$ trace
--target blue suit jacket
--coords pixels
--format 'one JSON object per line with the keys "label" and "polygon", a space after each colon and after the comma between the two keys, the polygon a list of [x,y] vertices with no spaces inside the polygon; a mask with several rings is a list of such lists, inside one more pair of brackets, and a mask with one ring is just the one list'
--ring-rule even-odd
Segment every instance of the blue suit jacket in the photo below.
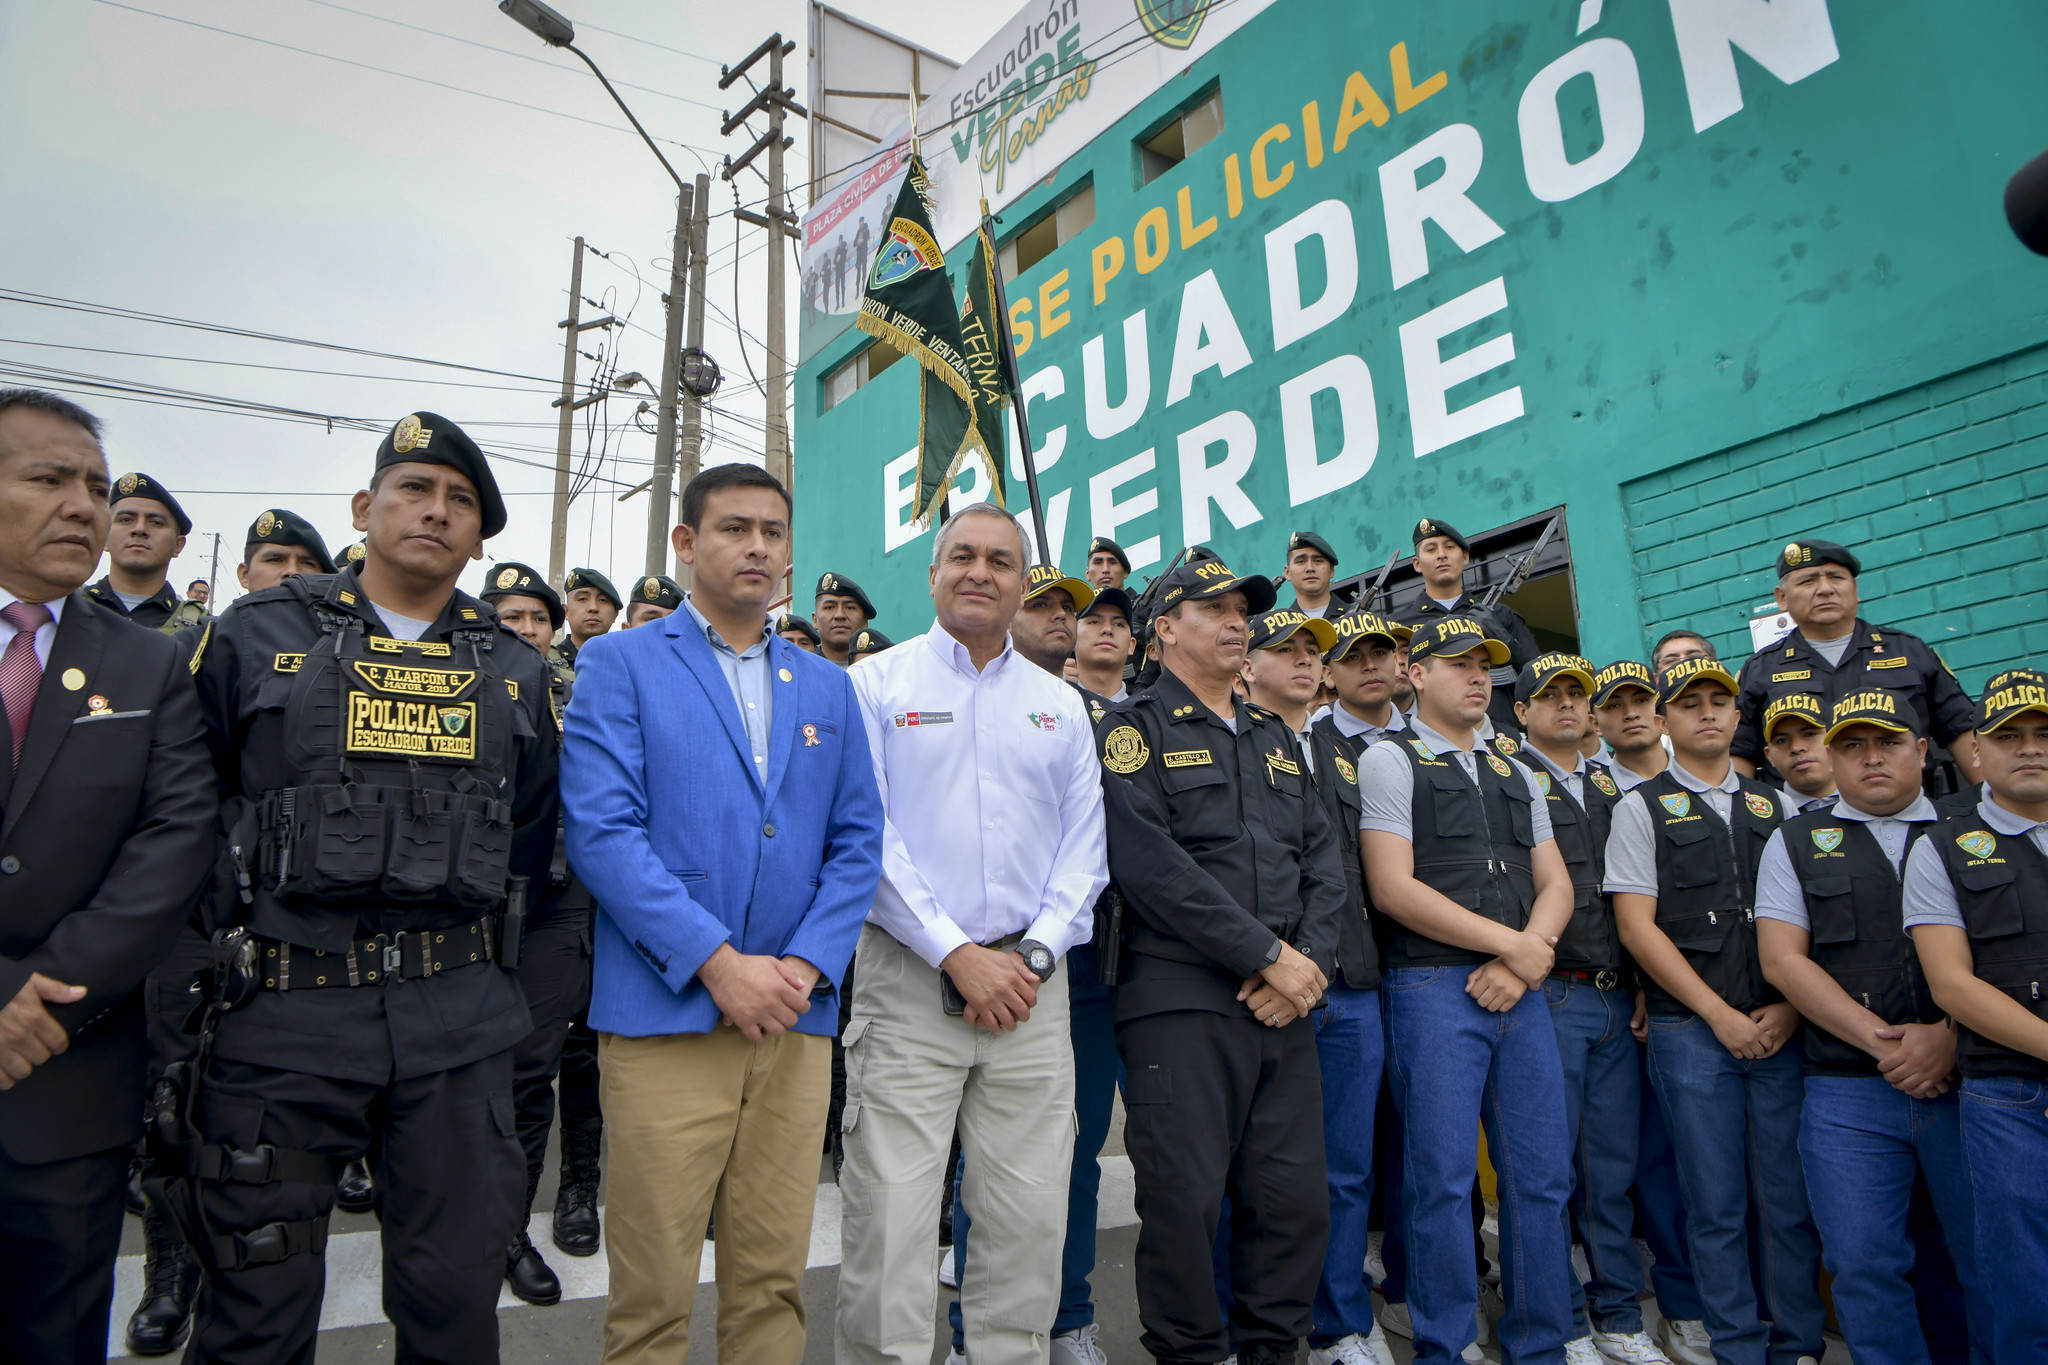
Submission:
{"label": "blue suit jacket", "polygon": [[798,1032],[830,1035],[837,1027],[837,994],[878,884],[883,815],[857,699],[843,670],[774,636],[768,643],[772,701],[767,783],[759,777],[731,686],[688,609],[641,627],[592,639],[578,654],[576,687],[566,715],[560,779],[569,861],[597,902],[590,1026],[635,1037],[708,1031],[718,1026],[720,1010],[694,973],[722,942],[745,954],[799,956],[824,974]]}

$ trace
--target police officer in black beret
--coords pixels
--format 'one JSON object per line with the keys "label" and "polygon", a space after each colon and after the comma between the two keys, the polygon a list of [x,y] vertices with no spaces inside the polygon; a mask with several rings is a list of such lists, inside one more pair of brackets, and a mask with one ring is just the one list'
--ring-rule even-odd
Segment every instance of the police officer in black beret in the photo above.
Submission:
{"label": "police officer in black beret", "polygon": [[[565,841],[558,827],[547,883],[532,889],[517,973],[533,1020],[533,1030],[514,1052],[514,1093],[519,1138],[527,1159],[524,1211],[507,1253],[505,1276],[512,1293],[529,1304],[548,1305],[560,1302],[561,1282],[531,1241],[526,1229],[544,1165],[548,1138],[556,1110],[556,1080],[564,1065],[566,1044],[573,1024],[587,1011],[591,987],[593,899],[568,866]],[[501,620],[549,659],[549,708],[558,734],[573,691],[574,671],[550,644],[565,612],[562,601],[532,567],[507,560],[488,573],[483,598],[497,610]],[[565,1167],[576,1144],[569,1138],[567,1121],[581,1115],[565,1115],[564,1140]],[[571,583],[590,571],[578,570],[570,576]]]}
{"label": "police officer in black beret", "polygon": [[626,628],[631,629],[668,616],[681,607],[685,593],[676,581],[665,575],[649,575],[638,580],[633,590],[626,612]]}
{"label": "police officer in black beret", "polygon": [[814,654],[819,653],[821,648],[821,639],[816,627],[807,619],[793,613],[785,613],[777,618],[776,633],[801,649]]}
{"label": "police officer in black beret", "polygon": [[183,549],[192,524],[167,488],[146,474],[131,471],[115,480],[109,499],[113,522],[107,546],[110,562],[109,574],[85,590],[88,596],[138,624],[172,633],[207,618],[205,604],[180,601],[167,579],[168,566]]}
{"label": "police officer in black beret", "polygon": [[623,597],[607,577],[592,568],[573,568],[564,580],[563,593],[568,633],[557,648],[563,662],[573,668],[577,653],[588,640],[610,631],[625,606]]}
{"label": "police officer in black beret", "polygon": [[841,574],[826,572],[819,578],[815,592],[813,617],[821,637],[821,654],[833,662],[847,667],[852,661],[851,650],[856,634],[871,623],[877,614],[871,600],[858,584]]}
{"label": "police officer in black beret", "polygon": [[341,567],[346,567],[361,564],[367,556],[367,542],[362,539],[346,547],[339,557]]}
{"label": "police officer in black beret", "polygon": [[1809,539],[1790,542],[1776,556],[1776,603],[1792,617],[1795,629],[1775,644],[1754,652],[1739,674],[1739,721],[1731,752],[1738,772],[1754,777],[1764,756],[1763,717],[1768,704],[1789,692],[1812,693],[1824,715],[1845,695],[1871,687],[1899,693],[1912,706],[1916,731],[1947,747],[1964,785],[1980,782],[1973,733],[1974,705],[1945,664],[1920,637],[1889,627],[1873,625],[1858,614],[1860,561],[1850,550],[1831,541]]}
{"label": "police officer in black beret", "polygon": [[1107,588],[1122,588],[1131,571],[1131,565],[1127,552],[1113,540],[1098,536],[1091,541],[1087,566],[1084,576],[1087,582],[1098,591]]}
{"label": "police officer in black beret", "polygon": [[1517,729],[1514,710],[1514,685],[1520,669],[1542,652],[1524,618],[1503,603],[1484,613],[1477,599],[1465,590],[1463,576],[1471,560],[1471,545],[1455,528],[1440,520],[1425,517],[1418,521],[1412,533],[1415,569],[1425,584],[1425,593],[1402,613],[1400,620],[1414,627],[1449,616],[1490,617],[1491,634],[1510,650],[1507,663],[1492,670],[1493,695],[1487,714],[1495,731],[1511,733]]}
{"label": "police officer in black beret", "polygon": [[1283,578],[1293,584],[1296,596],[1293,608],[1305,615],[1322,619],[1332,619],[1342,611],[1333,603],[1330,589],[1338,558],[1329,541],[1314,532],[1297,530],[1290,536]]}
{"label": "police officer in black beret", "polygon": [[864,628],[858,632],[850,643],[849,652],[849,665],[869,655],[880,653],[894,646],[894,642],[880,631],[869,628]]}
{"label": "police officer in black beret", "polygon": [[[1291,1360],[1310,1322],[1329,1229],[1316,1042],[1305,1021],[1333,975],[1347,889],[1337,837],[1306,773],[1297,737],[1274,713],[1235,699],[1231,686],[1245,660],[1251,613],[1271,610],[1275,592],[1264,576],[1242,577],[1214,558],[1166,574],[1153,623],[1164,669],[1155,686],[1109,709],[1097,726],[1106,770],[1126,781],[1130,815],[1108,819],[1109,866],[1139,920],[1130,937],[1131,964],[1117,1000],[1118,1045],[1128,1073],[1126,1143],[1135,1168],[1141,1225],[1135,1271],[1144,1346],[1162,1360],[1218,1360],[1235,1349],[1244,1365]],[[1227,1326],[1217,1299],[1210,1249],[1226,1188],[1232,1200],[1232,1319]]]}
{"label": "police officer in black beret", "polygon": [[293,573],[335,573],[336,567],[319,532],[306,519],[287,509],[269,509],[257,517],[247,533],[242,562],[237,567],[237,578],[244,591],[253,592],[273,585]]}
{"label": "police officer in black beret", "polygon": [[523,1164],[513,1112],[513,1052],[533,1026],[515,975],[526,884],[545,886],[555,837],[557,743],[544,663],[485,603],[455,588],[461,572],[505,522],[505,507],[483,453],[454,422],[425,411],[402,418],[382,442],[369,488],[354,494],[353,515],[371,553],[336,575],[299,575],[238,601],[197,658],[194,673],[223,801],[225,896],[215,897],[215,962],[196,1078],[163,1088],[152,1118],[160,1169],[207,1276],[189,1360],[310,1360],[315,1344],[335,1174],[348,1159],[368,1153],[376,1175],[384,1250],[384,1307],[396,1327],[398,1359],[497,1360],[496,1296],[519,1212]]}

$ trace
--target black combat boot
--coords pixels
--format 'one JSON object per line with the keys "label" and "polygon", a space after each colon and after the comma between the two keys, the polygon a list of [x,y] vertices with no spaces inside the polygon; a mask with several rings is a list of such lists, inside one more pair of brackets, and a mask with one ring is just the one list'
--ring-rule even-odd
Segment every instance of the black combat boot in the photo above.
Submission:
{"label": "black combat boot", "polygon": [[127,1324],[126,1339],[129,1351],[135,1356],[162,1356],[181,1347],[189,1333],[192,1303],[199,1283],[199,1269],[173,1217],[152,1200],[143,1215],[146,1244],[145,1281],[141,1302]]}
{"label": "black combat boot", "polygon": [[152,1173],[152,1165],[145,1156],[132,1156],[129,1165],[125,1190],[126,1209],[129,1213],[139,1217],[144,1215],[148,1203],[143,1183],[145,1178]]}
{"label": "black combat boot", "polygon": [[552,1219],[552,1237],[555,1245],[566,1254],[580,1257],[594,1255],[600,1246],[600,1220],[597,1203],[602,1125],[600,1121],[562,1124],[560,1182]]}
{"label": "black combat boot", "polygon": [[359,1158],[346,1163],[337,1179],[336,1190],[337,1204],[343,1211],[355,1214],[364,1214],[372,1211],[375,1204],[375,1192],[372,1179],[365,1160]]}
{"label": "black combat boot", "polygon": [[528,1304],[547,1306],[557,1304],[561,1297],[561,1282],[533,1245],[526,1230],[522,1228],[515,1236],[507,1252],[505,1279],[514,1295]]}

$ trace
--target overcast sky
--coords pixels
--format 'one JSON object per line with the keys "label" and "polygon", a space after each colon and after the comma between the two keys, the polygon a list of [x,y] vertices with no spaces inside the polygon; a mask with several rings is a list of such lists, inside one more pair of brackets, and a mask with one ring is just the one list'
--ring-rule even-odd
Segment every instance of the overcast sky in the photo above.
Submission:
{"label": "overcast sky", "polygon": [[[494,451],[511,521],[487,553],[547,567],[555,420],[572,239],[580,234],[611,261],[586,256],[582,293],[633,326],[585,333],[583,349],[657,378],[674,187],[584,67],[539,43],[485,0],[8,0],[0,6],[0,153],[8,200],[0,221],[0,288],[504,372],[476,374],[0,299],[0,385],[32,384],[26,366],[384,423],[419,408],[445,414]],[[649,128],[670,158],[685,178],[709,166],[713,179],[706,345],[726,371],[703,460],[759,459],[763,403],[746,370],[763,366],[759,343],[734,336],[734,314],[753,339],[765,335],[763,232],[744,227],[735,262],[733,187],[717,178],[718,156],[750,145],[744,133],[720,140],[721,109],[739,107],[748,92],[717,90],[719,63],[741,59],[776,27],[799,44],[784,76],[805,100],[804,0],[701,6],[651,0],[576,0],[558,6],[581,26],[578,43],[605,70]],[[221,578],[229,587],[247,526],[267,507],[287,506],[314,521],[335,551],[354,540],[347,495],[364,485],[380,434],[120,397],[50,379],[105,419],[112,471],[143,470],[173,489],[196,525],[171,574],[176,589],[209,573],[214,531],[221,533]],[[615,496],[647,477],[654,442],[632,424],[640,387],[589,410],[605,459],[570,514],[569,559],[629,578],[641,571],[648,501]],[[1017,10],[1015,0],[845,0],[837,7],[962,60]],[[764,182],[743,171],[739,196],[758,207]],[[789,177],[807,176],[800,124]]]}

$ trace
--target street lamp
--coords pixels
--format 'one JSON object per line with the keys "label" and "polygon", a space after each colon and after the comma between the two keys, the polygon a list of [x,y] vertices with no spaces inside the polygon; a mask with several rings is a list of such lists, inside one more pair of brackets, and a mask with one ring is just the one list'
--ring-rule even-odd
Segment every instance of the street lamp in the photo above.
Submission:
{"label": "street lamp", "polygon": [[541,0],[500,0],[499,10],[552,47],[563,48],[575,54],[593,72],[677,186],[679,193],[666,329],[645,563],[646,575],[662,573],[668,534],[677,419],[677,398],[693,193],[597,65],[574,44],[575,28],[567,18]]}

